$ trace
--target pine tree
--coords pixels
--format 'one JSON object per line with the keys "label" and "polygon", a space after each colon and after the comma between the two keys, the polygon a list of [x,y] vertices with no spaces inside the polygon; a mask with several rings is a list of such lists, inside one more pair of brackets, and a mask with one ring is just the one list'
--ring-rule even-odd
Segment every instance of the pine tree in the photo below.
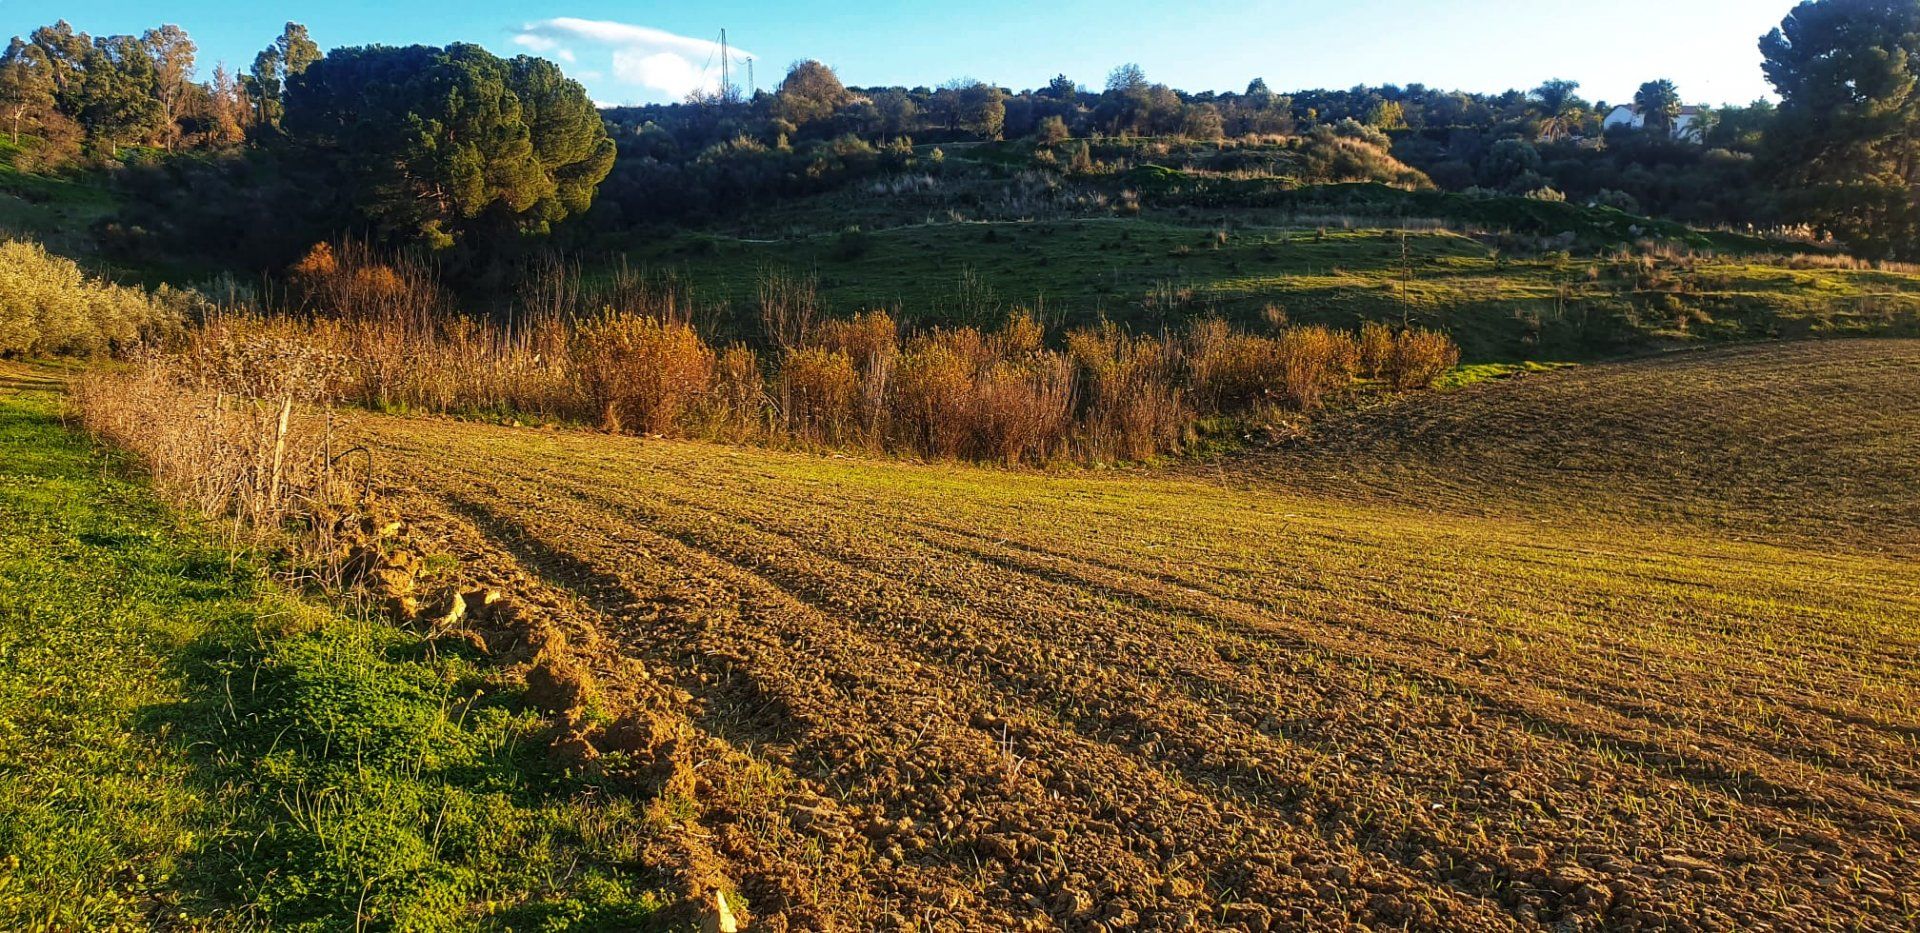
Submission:
{"label": "pine tree", "polygon": [[544,234],[553,223],[586,210],[613,163],[614,148],[598,112],[580,84],[564,77],[552,62],[525,56],[506,61],[473,44],[446,46],[339,48],[293,77],[286,90],[285,128],[298,150],[346,178],[357,210],[390,238],[417,238],[436,248],[506,232]]}
{"label": "pine tree", "polygon": [[1859,249],[1875,255],[1920,256],[1920,3],[1913,0],[1809,0],[1798,5],[1779,27],[1761,40],[1765,73],[1782,98],[1776,122],[1766,133],[1766,154],[1775,178],[1789,190],[1789,207],[1805,219]]}

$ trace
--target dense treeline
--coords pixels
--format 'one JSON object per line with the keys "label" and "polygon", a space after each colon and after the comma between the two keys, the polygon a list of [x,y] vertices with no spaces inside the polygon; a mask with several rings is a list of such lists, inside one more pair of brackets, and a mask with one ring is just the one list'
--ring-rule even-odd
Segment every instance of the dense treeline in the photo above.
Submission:
{"label": "dense treeline", "polygon": [[[1610,105],[1581,98],[1577,82],[1552,79],[1529,91],[1477,94],[1413,85],[1277,93],[1257,78],[1242,91],[1186,93],[1153,81],[1136,65],[1116,67],[1096,89],[1062,75],[1040,88],[1018,91],[968,79],[931,87],[848,87],[821,62],[797,63],[776,88],[747,95],[732,86],[673,105],[593,110],[580,86],[537,58],[498,59],[476,46],[320,50],[303,27],[291,23],[242,74],[217,67],[208,82],[196,81],[196,47],[183,29],[167,24],[138,35],[92,37],[61,21],[13,41],[0,61],[0,116],[10,137],[31,142],[12,155],[16,167],[42,169],[77,161],[128,166],[145,207],[102,233],[133,257],[156,242],[232,243],[238,252],[290,257],[289,249],[343,231],[442,248],[466,242],[492,256],[519,236],[547,234],[559,220],[592,212],[597,230],[625,230],[646,222],[698,220],[895,174],[936,171],[951,150],[991,144],[991,158],[1086,179],[1142,163],[1100,159],[1110,141],[1149,138],[1169,143],[1145,159],[1213,157],[1224,172],[1265,143],[1304,154],[1286,166],[1300,184],[1353,180],[1600,204],[1696,224],[1762,227],[1801,226],[1874,256],[1920,255],[1920,201],[1916,197],[1920,0],[1807,0],[1760,44],[1781,105],[1686,109],[1672,81],[1650,80],[1628,101],[1641,127],[1606,126]],[[462,93],[437,97],[425,89],[452,85]],[[269,228],[298,230],[281,242]],[[606,196],[589,211],[603,178]]]}
{"label": "dense treeline", "polygon": [[[1184,93],[1150,81],[1136,65],[1118,67],[1097,92],[1060,75],[1044,88],[1017,92],[963,79],[937,88],[845,88],[828,67],[812,61],[797,64],[778,88],[744,99],[736,90],[675,104],[607,110],[623,156],[608,189],[622,220],[700,216],[726,204],[737,210],[910,165],[919,145],[1023,140],[1050,146],[1083,139],[1096,160],[1103,140],[1151,137],[1211,150],[1221,141],[1285,137],[1308,140],[1329,132],[1343,139],[1369,141],[1447,190],[1567,197],[1704,224],[1774,225],[1779,214],[1754,167],[1762,132],[1774,115],[1771,103],[1699,111],[1692,131],[1678,138],[1655,119],[1655,131],[1602,131],[1607,106],[1579,98],[1576,82],[1552,80],[1529,92],[1474,94],[1415,85],[1275,93],[1257,78],[1244,93]],[[1668,81],[1652,81],[1632,103],[1652,113],[1679,112],[1679,94]],[[1305,183],[1360,180],[1346,173],[1298,173]],[[1389,170],[1361,177],[1405,185],[1408,179]],[[1257,157],[1244,149],[1220,163]]]}
{"label": "dense treeline", "polygon": [[249,73],[236,76],[219,67],[206,85],[193,81],[197,49],[184,31],[169,24],[135,36],[89,37],[63,21],[14,40],[0,63],[0,100],[12,134],[35,134],[14,156],[14,168],[43,169],[80,161],[114,168],[116,181],[136,195],[127,213],[101,231],[103,241],[126,259],[191,243],[194,252],[259,268],[284,263],[291,250],[342,230],[357,230],[387,242],[416,242],[437,249],[469,242],[481,256],[520,236],[546,234],[554,224],[587,210],[616,153],[586,91],[551,62],[523,55],[504,60],[475,45],[337,48],[323,55],[302,26],[292,23],[257,56]]}

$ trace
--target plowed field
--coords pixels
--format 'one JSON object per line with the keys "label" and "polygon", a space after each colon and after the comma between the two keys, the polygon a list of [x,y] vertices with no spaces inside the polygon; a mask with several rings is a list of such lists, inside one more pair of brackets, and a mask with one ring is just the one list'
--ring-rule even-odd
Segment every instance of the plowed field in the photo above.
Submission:
{"label": "plowed field", "polygon": [[1881,342],[1789,345],[1612,365],[1473,389],[1365,416],[1350,438],[1178,476],[1142,472],[1038,474],[839,458],[425,419],[361,415],[352,426],[416,522],[466,565],[514,579],[593,650],[602,680],[692,731],[662,848],[672,868],[744,896],[754,928],[1087,929],[1434,927],[1909,928],[1920,921],[1920,577],[1912,564],[1920,409],[1920,346]]}

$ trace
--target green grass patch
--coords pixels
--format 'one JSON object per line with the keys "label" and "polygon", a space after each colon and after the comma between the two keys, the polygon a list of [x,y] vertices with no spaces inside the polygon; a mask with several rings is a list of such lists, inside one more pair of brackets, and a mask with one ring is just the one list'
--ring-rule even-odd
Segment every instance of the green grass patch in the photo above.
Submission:
{"label": "green grass patch", "polygon": [[756,288],[769,269],[817,277],[822,298],[835,314],[885,307],[921,324],[988,323],[1015,306],[1039,307],[1049,320],[1071,327],[1110,319],[1137,329],[1182,328],[1193,317],[1215,314],[1255,327],[1274,306],[1294,321],[1351,328],[1368,319],[1448,330],[1474,363],[1601,359],[1655,347],[1726,340],[1821,335],[1920,333],[1920,276],[1892,272],[1789,268],[1736,257],[1665,267],[1650,282],[1606,258],[1509,254],[1483,238],[1443,230],[1325,229],[1242,213],[1221,238],[1220,219],[1155,212],[1146,217],[924,224],[864,230],[855,251],[839,232],[739,239],[703,232],[620,241],[630,263],[678,276],[699,299],[730,304],[737,327],[752,329]]}
{"label": "green grass patch", "polygon": [[[119,210],[119,200],[101,172],[39,174],[22,171],[14,164],[23,147],[14,145],[10,138],[0,138],[0,235],[29,236],[60,252],[70,254],[92,253],[95,248],[92,230],[95,224]],[[23,139],[23,145],[31,145],[33,140]]]}
{"label": "green grass patch", "polygon": [[0,927],[11,929],[187,927],[649,929],[666,926],[656,879],[640,861],[649,833],[644,804],[554,769],[546,756],[547,725],[474,659],[431,649],[418,636],[377,619],[355,617],[286,592],[252,556],[227,550],[165,509],[110,456],[61,425],[52,393],[0,391],[0,861]]}
{"label": "green grass patch", "polygon": [[1572,363],[1545,363],[1530,361],[1522,363],[1512,364],[1506,363],[1474,364],[1457,367],[1436,380],[1435,389],[1442,391],[1452,391],[1483,382],[1504,380],[1522,376],[1549,372],[1577,365]]}

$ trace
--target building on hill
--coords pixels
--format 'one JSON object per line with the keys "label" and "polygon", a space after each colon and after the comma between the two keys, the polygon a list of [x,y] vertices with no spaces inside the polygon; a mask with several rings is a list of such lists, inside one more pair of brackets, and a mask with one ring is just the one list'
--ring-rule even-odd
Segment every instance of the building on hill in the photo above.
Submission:
{"label": "building on hill", "polygon": [[[1704,108],[1693,106],[1684,106],[1674,120],[1672,130],[1674,138],[1698,143],[1702,140],[1703,119],[1705,114]],[[1623,104],[1615,107],[1603,120],[1602,129],[1608,131],[1618,128],[1645,129],[1646,117],[1637,105]]]}

